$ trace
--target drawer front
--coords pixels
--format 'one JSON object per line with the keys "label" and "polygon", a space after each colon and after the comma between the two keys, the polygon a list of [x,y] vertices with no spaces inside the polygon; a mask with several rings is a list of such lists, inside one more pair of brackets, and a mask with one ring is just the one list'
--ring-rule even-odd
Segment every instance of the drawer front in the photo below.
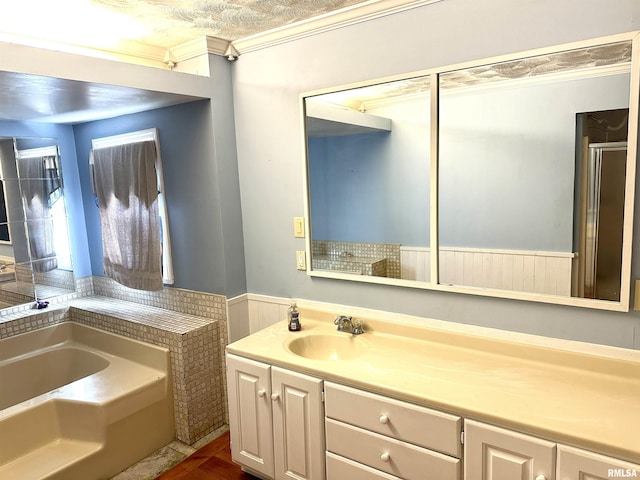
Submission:
{"label": "drawer front", "polygon": [[325,413],[327,417],[347,423],[388,436],[457,457],[461,456],[462,451],[460,436],[462,425],[462,419],[457,416],[443,413],[423,407],[377,395],[329,382],[325,382]]}
{"label": "drawer front", "polygon": [[327,479],[336,480],[402,480],[397,477],[371,468],[327,451],[326,455]]}
{"label": "drawer front", "polygon": [[406,480],[459,480],[461,468],[460,460],[410,444],[339,422],[331,419],[326,419],[326,432],[327,450],[349,459]]}

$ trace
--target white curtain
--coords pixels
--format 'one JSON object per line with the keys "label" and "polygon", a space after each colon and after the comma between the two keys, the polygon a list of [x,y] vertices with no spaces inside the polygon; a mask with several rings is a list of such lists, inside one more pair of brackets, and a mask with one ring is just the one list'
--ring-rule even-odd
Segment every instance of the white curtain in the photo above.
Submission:
{"label": "white curtain", "polygon": [[157,151],[154,141],[144,141],[93,149],[92,154],[92,179],[100,213],[105,274],[116,281],[130,288],[153,291],[163,288],[161,261],[161,245],[156,164]]}

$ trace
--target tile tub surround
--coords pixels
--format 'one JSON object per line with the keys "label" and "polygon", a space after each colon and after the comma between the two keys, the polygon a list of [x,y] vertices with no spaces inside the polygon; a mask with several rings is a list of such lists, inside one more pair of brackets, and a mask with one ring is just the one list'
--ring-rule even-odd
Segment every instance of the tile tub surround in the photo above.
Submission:
{"label": "tile tub surround", "polygon": [[[34,301],[33,294],[33,284],[27,286],[29,292],[32,292],[27,296],[22,296],[20,301],[8,308],[0,309],[0,338],[3,338],[3,334],[2,323],[7,321],[41,314],[46,312],[42,310],[33,310],[33,305]],[[83,278],[75,279],[75,292],[70,292],[66,290],[61,295],[59,291],[55,291],[53,296],[46,298],[50,304],[50,308],[56,306],[64,306],[70,299],[79,298],[93,294],[92,276]],[[2,290],[4,284],[0,282],[0,290]],[[3,296],[6,292],[2,291],[0,296]],[[16,282],[7,282],[11,284]]]}
{"label": "tile tub surround", "polygon": [[[400,278],[400,244],[375,243],[357,242],[348,242],[324,240],[312,240],[312,262],[315,255],[324,256],[329,255],[334,256],[339,256],[345,252],[355,257],[362,257],[379,260],[386,259],[386,273],[384,276],[391,278]],[[375,271],[379,274],[382,265],[378,264]],[[374,270],[371,274],[375,275]]]}
{"label": "tile tub surround", "polygon": [[[53,300],[48,309],[34,310],[28,304],[2,310],[0,314],[0,339],[58,323],[72,320],[108,331],[169,348],[171,354],[177,438],[189,444],[227,423],[226,392],[226,370],[224,366],[224,347],[227,342],[226,300],[224,296],[171,288],[166,288],[159,292],[142,292],[125,288],[108,279],[96,277],[88,277],[76,281],[77,293]],[[102,295],[93,295],[96,290]]]}
{"label": "tile tub surround", "polygon": [[223,322],[209,318],[195,316],[106,297],[94,296],[71,301],[69,312],[71,320],[131,338],[161,346],[170,349],[177,439],[190,444],[226,423],[225,365],[220,362],[221,353],[219,325]]}
{"label": "tile tub surround", "polygon": [[386,264],[387,260],[384,258],[373,258],[354,256],[326,255],[317,255],[313,256],[312,260],[313,264],[313,269],[338,271],[360,275],[379,276],[386,277]]}
{"label": "tile tub surround", "polygon": [[218,321],[218,342],[219,360],[222,370],[222,387],[224,391],[224,410],[225,420],[228,421],[228,414],[226,406],[226,374],[224,349],[229,342],[227,318],[227,298],[221,295],[169,287],[166,287],[159,291],[151,292],[136,290],[125,287],[106,277],[94,277],[92,279],[92,293],[99,295],[155,307],[163,309]]}

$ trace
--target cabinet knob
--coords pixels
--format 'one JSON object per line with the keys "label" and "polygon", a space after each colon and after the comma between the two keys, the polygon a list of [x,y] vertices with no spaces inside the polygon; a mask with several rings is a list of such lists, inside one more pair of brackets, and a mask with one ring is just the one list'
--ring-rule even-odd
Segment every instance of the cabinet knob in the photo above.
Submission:
{"label": "cabinet knob", "polygon": [[271,396],[272,401],[278,401],[280,397],[281,396],[277,393],[272,393]]}
{"label": "cabinet knob", "polygon": [[544,474],[540,474],[535,477],[535,480],[547,480],[547,478]]}
{"label": "cabinet knob", "polygon": [[262,398],[265,397],[266,393],[267,392],[263,389],[260,389],[257,393],[258,397]]}
{"label": "cabinet knob", "polygon": [[[388,463],[390,460],[390,454],[387,452],[383,452],[380,456],[380,460],[383,462]],[[537,478],[536,480],[538,480]]]}
{"label": "cabinet knob", "polygon": [[382,424],[387,424],[389,421],[389,419],[387,415],[381,415],[379,418],[379,422]]}

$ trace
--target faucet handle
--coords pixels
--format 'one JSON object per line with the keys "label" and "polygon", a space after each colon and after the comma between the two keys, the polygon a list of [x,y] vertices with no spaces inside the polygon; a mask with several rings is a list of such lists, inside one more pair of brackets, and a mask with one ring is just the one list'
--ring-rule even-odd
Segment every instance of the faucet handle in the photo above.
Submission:
{"label": "faucet handle", "polygon": [[343,315],[338,315],[334,320],[334,324],[337,325],[339,325],[345,322],[346,321],[351,321],[352,317]]}
{"label": "faucet handle", "polygon": [[364,333],[364,320],[355,318],[357,319],[352,319],[352,323],[353,329],[352,327],[352,332],[354,335],[358,335]]}

